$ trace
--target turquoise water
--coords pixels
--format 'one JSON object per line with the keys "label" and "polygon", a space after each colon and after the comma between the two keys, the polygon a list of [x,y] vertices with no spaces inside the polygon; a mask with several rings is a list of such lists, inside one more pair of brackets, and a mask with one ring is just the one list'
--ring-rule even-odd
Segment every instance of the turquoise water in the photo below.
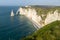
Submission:
{"label": "turquoise water", "polygon": [[16,12],[17,11],[19,7],[17,6],[0,6],[0,40],[19,40],[27,35],[31,34],[36,30],[33,26],[31,22],[24,16],[17,16],[11,17],[10,15],[12,8],[15,14]]}

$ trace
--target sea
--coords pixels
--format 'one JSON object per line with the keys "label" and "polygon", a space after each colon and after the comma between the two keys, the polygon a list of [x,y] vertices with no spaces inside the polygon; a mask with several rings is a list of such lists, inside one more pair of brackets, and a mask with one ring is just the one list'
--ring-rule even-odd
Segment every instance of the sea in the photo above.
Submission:
{"label": "sea", "polygon": [[[21,7],[19,6],[0,6],[0,40],[20,40],[26,36],[31,34],[36,31],[36,28],[35,28],[30,20],[24,16],[20,15],[16,15],[17,10]],[[11,13],[12,9],[13,11],[15,15],[16,16],[11,17],[11,15],[10,17]]]}

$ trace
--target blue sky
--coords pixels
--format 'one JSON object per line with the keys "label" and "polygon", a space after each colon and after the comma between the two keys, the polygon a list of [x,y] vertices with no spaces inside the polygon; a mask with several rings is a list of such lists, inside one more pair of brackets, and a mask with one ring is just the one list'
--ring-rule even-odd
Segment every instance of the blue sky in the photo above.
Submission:
{"label": "blue sky", "polygon": [[7,6],[5,5],[9,6],[10,5],[16,6],[20,5],[18,6],[23,5],[59,5],[60,7],[60,0],[0,0],[0,7],[1,5],[5,6],[3,5]]}

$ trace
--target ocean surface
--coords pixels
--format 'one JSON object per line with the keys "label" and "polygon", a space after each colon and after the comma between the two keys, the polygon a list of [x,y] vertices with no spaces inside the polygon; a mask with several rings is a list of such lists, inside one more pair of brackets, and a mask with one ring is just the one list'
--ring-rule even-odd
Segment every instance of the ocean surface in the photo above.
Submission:
{"label": "ocean surface", "polygon": [[[31,34],[35,31],[36,31],[36,30],[29,19],[24,16],[19,16],[21,15],[16,16],[16,13],[19,8],[19,6],[0,6],[0,40],[19,40],[24,37]],[[11,17],[10,15],[12,10],[14,11],[15,16]]]}

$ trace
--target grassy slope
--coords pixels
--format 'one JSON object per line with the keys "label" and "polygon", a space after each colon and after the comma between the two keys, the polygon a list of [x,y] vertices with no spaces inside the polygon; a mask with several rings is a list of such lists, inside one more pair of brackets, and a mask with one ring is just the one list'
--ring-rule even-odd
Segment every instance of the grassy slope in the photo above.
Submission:
{"label": "grassy slope", "polygon": [[45,26],[31,35],[26,37],[23,39],[21,40],[60,40],[60,21],[56,21],[54,22],[53,22]]}

